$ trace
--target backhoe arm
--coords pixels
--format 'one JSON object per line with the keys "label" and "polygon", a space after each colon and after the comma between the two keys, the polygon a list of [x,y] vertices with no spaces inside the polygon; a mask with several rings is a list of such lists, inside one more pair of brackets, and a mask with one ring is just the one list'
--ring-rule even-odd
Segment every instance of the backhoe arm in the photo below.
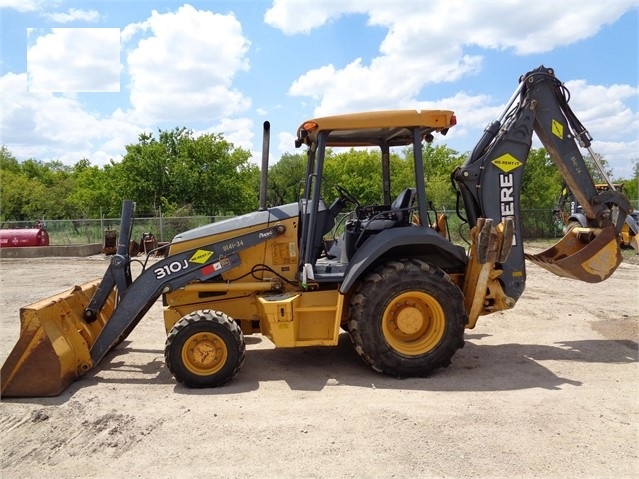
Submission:
{"label": "backhoe arm", "polygon": [[[556,78],[552,69],[541,66],[523,76],[518,87],[500,117],[486,128],[483,136],[463,165],[454,171],[452,176],[462,197],[469,225],[475,225],[481,219],[481,227],[485,229],[484,219],[490,219],[495,225],[506,220],[513,223],[512,246],[507,256],[501,243],[501,260],[495,260],[491,274],[483,274],[493,280],[486,285],[489,291],[485,293],[478,287],[477,295],[486,295],[480,315],[513,306],[525,288],[525,258],[530,259],[556,274],[590,282],[602,281],[611,274],[620,262],[618,234],[631,207],[626,197],[616,191],[598,192],[578,146],[590,148],[591,137],[579,122],[568,106],[567,90]],[[520,200],[523,174],[532,142],[533,133],[538,136],[567,185],[583,207],[589,223],[588,231],[574,232],[542,255],[525,255],[523,251]],[[469,270],[482,268],[481,262],[474,266],[470,260]],[[473,252],[477,245],[471,246],[471,260],[480,256]],[[619,214],[611,215],[613,207]],[[466,292],[467,300],[471,287]],[[466,276],[479,276],[475,273]]]}

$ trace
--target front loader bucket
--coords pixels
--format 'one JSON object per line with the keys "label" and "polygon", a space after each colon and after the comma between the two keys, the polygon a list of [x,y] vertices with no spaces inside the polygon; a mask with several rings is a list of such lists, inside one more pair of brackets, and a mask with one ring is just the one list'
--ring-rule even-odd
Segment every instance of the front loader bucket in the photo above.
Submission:
{"label": "front loader bucket", "polygon": [[585,282],[594,283],[600,282],[608,278],[616,269],[622,260],[619,237],[614,227],[610,226],[602,229],[576,227],[571,229],[560,241],[550,248],[536,255],[525,254],[525,258],[559,276],[580,280]]}
{"label": "front loader bucket", "polygon": [[83,318],[83,313],[101,280],[95,280],[20,309],[20,336],[12,351],[1,368],[1,397],[22,397],[53,396],[57,395],[79,376],[93,367],[91,359],[90,349],[115,308],[115,295],[113,291],[95,321],[89,324]]}

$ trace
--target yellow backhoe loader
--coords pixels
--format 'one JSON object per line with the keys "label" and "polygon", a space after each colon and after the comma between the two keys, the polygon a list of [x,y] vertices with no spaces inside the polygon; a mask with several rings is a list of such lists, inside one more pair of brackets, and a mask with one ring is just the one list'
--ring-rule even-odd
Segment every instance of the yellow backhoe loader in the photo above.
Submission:
{"label": "yellow backhoe loader", "polygon": [[[592,283],[607,279],[621,262],[619,233],[631,208],[627,199],[617,191],[597,192],[578,147],[590,148],[591,138],[567,105],[567,92],[552,70],[542,66],[522,76],[516,90],[498,119],[490,124],[463,165],[450,174],[465,209],[457,212],[470,224],[470,248],[454,244],[428,206],[422,148],[436,134],[444,135],[457,123],[453,111],[381,111],[322,117],[303,122],[297,130],[296,147],[305,147],[309,159],[299,202],[266,208],[266,173],[268,169],[269,123],[265,123],[259,211],[184,232],[172,239],[165,258],[150,265],[132,280],[128,250],[135,207],[131,201],[124,200],[118,247],[103,278],[20,309],[20,338],[2,367],[2,396],[55,396],[74,380],[98,365],[108,352],[125,339],[160,295],[164,300],[165,364],[177,381],[191,388],[223,386],[239,372],[245,357],[245,336],[259,333],[269,338],[277,347],[336,346],[341,329],[347,330],[361,359],[376,371],[397,377],[422,376],[449,365],[456,350],[464,345],[464,329],[474,327],[479,316],[514,307],[526,284],[525,258],[556,274]],[[534,133],[538,136],[587,216],[587,226],[573,229],[553,247],[538,255],[525,255],[521,235],[520,196],[522,177]],[[349,191],[335,184],[339,196],[331,205],[325,203],[324,160],[328,147],[375,147],[381,149],[379,204],[363,205]],[[393,186],[389,165],[391,147],[413,147],[414,185],[399,192]]]}

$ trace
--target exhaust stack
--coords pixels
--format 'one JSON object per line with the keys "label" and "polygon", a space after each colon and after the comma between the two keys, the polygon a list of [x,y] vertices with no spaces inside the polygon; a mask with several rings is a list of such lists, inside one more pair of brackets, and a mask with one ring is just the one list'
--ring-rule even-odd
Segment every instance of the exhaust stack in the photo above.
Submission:
{"label": "exhaust stack", "polygon": [[267,207],[267,189],[268,173],[269,159],[270,137],[270,121],[264,121],[263,126],[263,141],[262,154],[261,177],[260,190],[259,211],[264,211]]}

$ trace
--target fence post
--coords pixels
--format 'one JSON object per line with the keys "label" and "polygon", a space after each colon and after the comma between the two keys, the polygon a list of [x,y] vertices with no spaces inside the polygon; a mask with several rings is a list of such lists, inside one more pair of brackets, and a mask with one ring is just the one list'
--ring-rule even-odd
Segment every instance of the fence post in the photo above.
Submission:
{"label": "fence post", "polygon": [[160,237],[160,241],[163,242],[163,220],[161,206],[159,206],[159,221]]}

